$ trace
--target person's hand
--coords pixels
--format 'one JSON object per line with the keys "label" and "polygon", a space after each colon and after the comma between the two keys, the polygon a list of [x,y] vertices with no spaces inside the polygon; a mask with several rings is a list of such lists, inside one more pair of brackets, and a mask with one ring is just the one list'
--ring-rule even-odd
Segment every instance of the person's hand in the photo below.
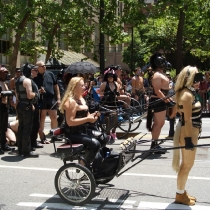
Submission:
{"label": "person's hand", "polygon": [[57,101],[57,102],[58,107],[61,103],[61,100],[59,98]]}
{"label": "person's hand", "polygon": [[173,101],[170,101],[166,103],[166,106],[169,108],[171,108],[175,106],[177,104]]}
{"label": "person's hand", "polygon": [[133,96],[135,97],[135,100],[138,100],[139,99],[138,95]]}
{"label": "person's hand", "polygon": [[192,138],[190,137],[186,137],[184,138],[185,140],[185,149],[188,150],[194,150],[195,148],[193,143],[192,142]]}
{"label": "person's hand", "polygon": [[45,89],[42,87],[39,89],[39,93],[41,94],[46,93]]}
{"label": "person's hand", "polygon": [[93,113],[91,114],[90,114],[87,116],[88,120],[90,123],[94,123],[98,120],[98,116],[94,113]]}
{"label": "person's hand", "polygon": [[98,111],[96,111],[94,112],[95,116],[99,116],[98,117],[102,114]]}

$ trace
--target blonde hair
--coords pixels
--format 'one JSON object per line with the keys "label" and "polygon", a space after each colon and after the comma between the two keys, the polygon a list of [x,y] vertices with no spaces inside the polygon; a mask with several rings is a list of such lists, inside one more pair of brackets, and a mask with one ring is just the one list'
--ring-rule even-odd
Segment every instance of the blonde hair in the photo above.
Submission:
{"label": "blonde hair", "polygon": [[[173,151],[172,166],[173,170],[177,172],[179,171],[180,167],[180,149],[174,149]],[[179,123],[177,124],[173,140],[173,145],[174,147],[178,147],[179,146],[179,142],[181,129],[181,122],[177,122]]]}
{"label": "blonde hair", "polygon": [[75,97],[75,90],[77,83],[81,81],[82,79],[83,81],[85,80],[81,77],[73,77],[68,84],[68,86],[66,90],[60,105],[59,108],[60,112],[63,113],[64,113],[64,111],[63,107],[67,99],[71,99]]}
{"label": "blonde hair", "polygon": [[188,88],[192,87],[194,79],[195,74],[199,71],[198,70],[197,67],[187,66],[182,69],[182,70],[179,74],[176,81],[175,88],[176,96],[175,94],[175,99],[177,103],[178,104],[180,96],[180,92],[183,88],[187,87]]}

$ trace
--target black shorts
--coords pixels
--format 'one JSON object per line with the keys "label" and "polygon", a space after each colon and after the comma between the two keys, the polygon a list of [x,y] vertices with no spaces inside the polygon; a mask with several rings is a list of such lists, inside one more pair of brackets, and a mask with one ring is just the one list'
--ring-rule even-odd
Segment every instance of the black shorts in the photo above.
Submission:
{"label": "black shorts", "polygon": [[154,110],[154,113],[161,112],[161,111],[165,111],[167,108],[166,103],[165,102],[161,100],[161,101],[156,103],[154,102],[160,99],[158,98],[151,98],[149,102],[152,103],[154,103],[154,105],[152,105],[152,109]]}
{"label": "black shorts", "polygon": [[56,110],[57,108],[57,104],[55,104],[56,102],[55,98],[45,98],[41,99],[41,100],[39,104],[39,109],[44,110]]}

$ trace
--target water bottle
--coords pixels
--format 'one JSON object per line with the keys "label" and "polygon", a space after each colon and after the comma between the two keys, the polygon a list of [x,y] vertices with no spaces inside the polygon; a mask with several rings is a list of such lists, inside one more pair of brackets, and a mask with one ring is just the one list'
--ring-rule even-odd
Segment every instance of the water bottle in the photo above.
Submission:
{"label": "water bottle", "polygon": [[107,150],[105,158],[109,157],[110,156],[110,152],[108,151]]}

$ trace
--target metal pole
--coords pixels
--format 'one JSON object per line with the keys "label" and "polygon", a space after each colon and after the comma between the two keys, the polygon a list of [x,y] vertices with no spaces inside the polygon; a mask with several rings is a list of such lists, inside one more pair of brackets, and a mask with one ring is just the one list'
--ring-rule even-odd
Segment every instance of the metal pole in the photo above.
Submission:
{"label": "metal pole", "polygon": [[132,27],[131,30],[132,28],[131,35],[131,72],[134,71],[133,61],[134,47],[134,40],[133,29],[133,25]]}
{"label": "metal pole", "polygon": [[105,57],[104,53],[105,55],[104,48],[104,35],[101,31],[101,26],[104,16],[104,0],[100,0],[100,21],[99,19],[100,25],[100,41],[99,45],[100,61],[100,72],[103,73],[105,66]]}

